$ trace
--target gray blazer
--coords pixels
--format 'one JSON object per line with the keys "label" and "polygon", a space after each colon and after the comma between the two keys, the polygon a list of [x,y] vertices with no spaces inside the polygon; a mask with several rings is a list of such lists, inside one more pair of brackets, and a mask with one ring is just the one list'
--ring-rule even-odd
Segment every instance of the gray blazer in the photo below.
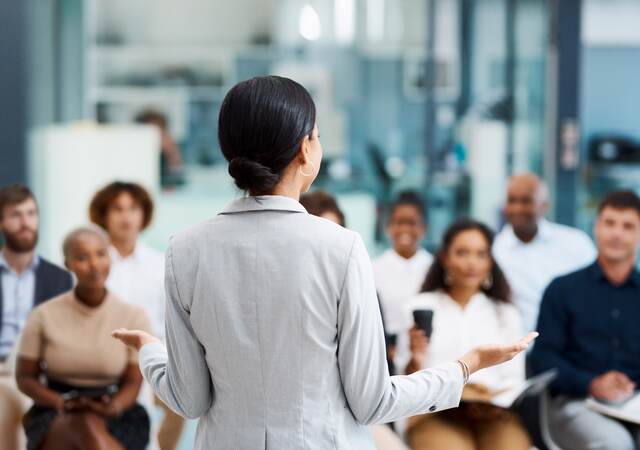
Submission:
{"label": "gray blazer", "polygon": [[204,450],[311,449],[375,449],[367,425],[458,406],[463,386],[462,370],[454,362],[407,376],[388,376],[383,331],[369,257],[360,236],[327,220],[309,215],[297,201],[277,195],[237,199],[213,219],[174,235],[166,256],[166,349],[160,344],[146,344],[140,351],[140,369],[159,397],[175,412],[185,417],[199,418],[195,448]]}

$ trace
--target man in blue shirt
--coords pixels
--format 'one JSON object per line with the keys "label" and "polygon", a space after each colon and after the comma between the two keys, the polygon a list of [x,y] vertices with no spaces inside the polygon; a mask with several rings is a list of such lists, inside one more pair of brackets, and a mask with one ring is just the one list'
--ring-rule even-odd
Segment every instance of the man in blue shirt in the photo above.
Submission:
{"label": "man in blue shirt", "polygon": [[71,289],[72,279],[69,273],[38,256],[35,251],[38,237],[38,209],[33,195],[27,187],[20,185],[13,185],[0,189],[0,232],[5,243],[0,249],[0,448],[4,450],[13,450],[18,448],[17,436],[20,422],[25,406],[23,398],[13,384],[12,368],[10,357],[29,313],[34,306]]}
{"label": "man in blue shirt", "polygon": [[598,258],[591,266],[553,280],[543,295],[537,329],[541,333],[530,356],[534,371],[540,372],[553,368],[558,369],[558,376],[550,388],[553,399],[549,413],[552,435],[564,449],[637,450],[640,440],[640,428],[597,413],[587,408],[583,400],[590,396],[602,401],[615,403],[622,402],[632,396],[640,378],[640,274],[636,269],[636,256],[640,242],[640,199],[633,191],[616,191],[607,195],[600,205],[594,227],[594,233],[598,249]]}

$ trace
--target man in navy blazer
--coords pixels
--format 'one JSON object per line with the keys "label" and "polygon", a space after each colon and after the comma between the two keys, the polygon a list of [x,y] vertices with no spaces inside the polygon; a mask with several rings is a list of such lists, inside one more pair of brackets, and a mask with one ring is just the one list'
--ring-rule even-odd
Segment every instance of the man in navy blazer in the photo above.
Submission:
{"label": "man in navy blazer", "polygon": [[18,447],[17,437],[21,418],[25,404],[13,383],[9,359],[29,313],[35,306],[72,288],[72,277],[67,271],[47,261],[36,254],[35,249],[38,238],[38,209],[34,196],[27,187],[20,185],[11,185],[0,190],[0,230],[4,243],[0,251],[0,448],[11,450]]}

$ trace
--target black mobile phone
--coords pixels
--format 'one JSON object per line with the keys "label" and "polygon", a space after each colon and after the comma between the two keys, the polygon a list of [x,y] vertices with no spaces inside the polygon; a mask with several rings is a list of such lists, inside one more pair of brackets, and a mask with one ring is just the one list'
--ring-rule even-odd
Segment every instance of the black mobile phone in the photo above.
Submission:
{"label": "black mobile phone", "polygon": [[65,392],[61,395],[63,400],[66,402],[69,401],[78,399],[80,396],[80,394],[78,390],[74,390],[66,392]]}
{"label": "black mobile phone", "polygon": [[425,309],[421,309],[419,310],[414,310],[413,313],[414,321],[417,328],[423,330],[427,338],[431,337],[432,332],[433,310]]}
{"label": "black mobile phone", "polygon": [[74,390],[69,391],[62,394],[64,401],[74,400],[81,397],[85,397],[98,400],[105,396],[112,396],[118,392],[118,387],[114,385],[110,385],[105,387],[91,388],[85,388]]}
{"label": "black mobile phone", "polygon": [[397,343],[397,334],[385,334],[385,338],[387,347],[395,347]]}

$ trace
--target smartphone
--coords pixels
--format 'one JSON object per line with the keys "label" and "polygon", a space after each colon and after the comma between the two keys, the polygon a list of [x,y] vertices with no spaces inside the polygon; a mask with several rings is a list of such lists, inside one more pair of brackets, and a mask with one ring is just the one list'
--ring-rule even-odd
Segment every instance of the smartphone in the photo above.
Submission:
{"label": "smartphone", "polygon": [[69,391],[62,394],[63,401],[68,401],[77,399],[81,397],[85,397],[93,399],[100,399],[105,396],[112,396],[118,391],[118,387],[115,385],[109,385],[111,386],[96,388],[89,388]]}
{"label": "smartphone", "polygon": [[414,321],[417,328],[423,330],[427,338],[431,337],[432,332],[433,310],[425,309],[420,309],[418,310],[414,310],[413,313]]}
{"label": "smartphone", "polygon": [[397,334],[385,334],[385,336],[386,344],[388,348],[393,347],[395,347],[397,343]]}
{"label": "smartphone", "polygon": [[75,390],[71,390],[73,391],[69,391],[62,394],[62,398],[65,402],[78,399],[80,395],[79,391]]}

